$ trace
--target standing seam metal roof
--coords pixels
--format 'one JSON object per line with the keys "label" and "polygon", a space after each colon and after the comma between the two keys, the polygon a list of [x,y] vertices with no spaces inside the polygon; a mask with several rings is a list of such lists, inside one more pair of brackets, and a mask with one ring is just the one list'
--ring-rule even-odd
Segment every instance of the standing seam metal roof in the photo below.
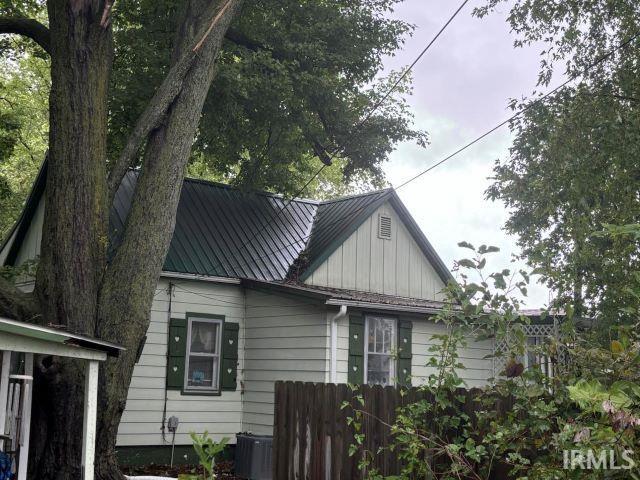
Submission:
{"label": "standing seam metal roof", "polygon": [[[163,268],[165,271],[200,275],[268,280],[284,280],[289,268],[306,246],[306,239],[310,234],[318,206],[318,202],[296,199],[279,215],[287,202],[283,197],[266,193],[246,193],[227,185],[192,179],[185,179],[178,207],[175,230]],[[118,190],[110,218],[111,244],[118,245],[137,180],[137,171],[129,171]]]}
{"label": "standing seam metal roof", "polygon": [[[163,270],[171,272],[211,276],[253,279],[265,281],[285,281],[293,265],[297,262],[301,281],[309,274],[376,210],[383,202],[390,201],[406,223],[413,236],[445,282],[452,277],[393,190],[388,189],[321,202],[296,198],[289,203],[281,196],[262,192],[247,193],[228,185],[193,179],[185,179],[178,207],[175,230],[164,265]],[[132,170],[127,173],[117,193],[110,218],[111,245],[118,245],[136,184],[138,172]]]}
{"label": "standing seam metal roof", "polygon": [[[404,221],[415,240],[445,283],[452,278],[450,273],[394,191],[389,189],[322,202],[295,198],[290,203],[281,196],[268,193],[246,193],[229,185],[193,179],[185,179],[178,206],[175,230],[163,267],[163,271],[199,275],[251,279],[274,282],[289,280],[303,280],[381,205],[388,200]],[[110,215],[110,252],[114,251],[120,241],[137,181],[138,171],[132,170],[125,175],[117,192]],[[44,190],[47,163],[45,162],[33,188],[21,217],[12,233],[17,229],[16,238],[9,248],[6,264],[12,266]]]}

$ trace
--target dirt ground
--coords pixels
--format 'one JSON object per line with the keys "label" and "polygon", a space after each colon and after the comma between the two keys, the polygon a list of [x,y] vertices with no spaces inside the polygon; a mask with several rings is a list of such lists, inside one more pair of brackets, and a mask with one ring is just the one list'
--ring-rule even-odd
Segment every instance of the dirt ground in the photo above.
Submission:
{"label": "dirt ground", "polygon": [[[137,475],[162,476],[177,478],[179,474],[195,474],[204,472],[202,467],[194,465],[177,465],[173,467],[165,465],[148,464],[150,465],[133,467],[125,466],[121,467],[123,474],[133,476]],[[217,479],[234,480],[242,480],[233,474],[233,462],[221,462],[216,466],[216,471],[218,475]]]}

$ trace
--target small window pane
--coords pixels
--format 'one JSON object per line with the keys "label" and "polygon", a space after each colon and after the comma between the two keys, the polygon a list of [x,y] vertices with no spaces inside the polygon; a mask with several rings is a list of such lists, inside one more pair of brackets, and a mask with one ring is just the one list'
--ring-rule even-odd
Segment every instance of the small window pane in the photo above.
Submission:
{"label": "small window pane", "polygon": [[392,351],[393,331],[396,323],[391,319],[377,318],[373,317],[369,319],[369,330],[368,334],[369,340],[368,351],[375,353],[390,354]]}
{"label": "small window pane", "polygon": [[217,353],[217,348],[218,340],[217,342],[219,324],[217,323],[192,321],[191,344],[190,353],[206,353],[213,354]]}
{"label": "small window pane", "polygon": [[214,373],[218,371],[218,359],[213,357],[189,356],[188,387],[215,388]]}
{"label": "small window pane", "polygon": [[368,358],[368,383],[371,385],[389,385],[391,382],[391,357],[384,355],[370,355]]}

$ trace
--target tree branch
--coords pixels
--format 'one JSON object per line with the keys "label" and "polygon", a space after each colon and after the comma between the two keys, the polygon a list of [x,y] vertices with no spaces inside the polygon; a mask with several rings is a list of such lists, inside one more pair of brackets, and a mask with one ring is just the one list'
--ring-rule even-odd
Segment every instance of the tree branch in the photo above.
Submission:
{"label": "tree branch", "polygon": [[170,69],[167,75],[139,118],[119,157],[112,167],[108,179],[109,199],[112,200],[127,170],[132,164],[136,156],[152,131],[159,127],[173,102],[180,92],[183,86],[184,80],[198,55],[200,48],[212,29],[221,18],[224,13],[232,2],[228,0],[223,7],[214,12],[208,12],[213,20],[202,33],[197,36],[199,40],[193,48],[186,51],[183,55]]}
{"label": "tree branch", "polygon": [[7,316],[16,319],[26,321],[32,321],[41,315],[36,302],[34,296],[20,291],[11,283],[0,276],[0,315]]}
{"label": "tree branch", "polygon": [[36,20],[27,18],[15,17],[0,17],[0,34],[19,34],[30,38],[43,48],[48,53],[50,53],[50,33],[48,28]]}
{"label": "tree branch", "polygon": [[278,60],[283,60],[287,59],[287,55],[282,51],[266,46],[248,37],[244,34],[232,28],[230,28],[225,35],[226,40],[255,52],[262,50],[270,52],[273,57]]}
{"label": "tree branch", "polygon": [[108,179],[109,199],[113,199],[122,179],[131,165],[139,150],[151,132],[160,125],[170,106],[181,90],[184,79],[196,56],[191,50],[172,67],[144,111],[138,119],[134,128],[116,162],[112,167]]}

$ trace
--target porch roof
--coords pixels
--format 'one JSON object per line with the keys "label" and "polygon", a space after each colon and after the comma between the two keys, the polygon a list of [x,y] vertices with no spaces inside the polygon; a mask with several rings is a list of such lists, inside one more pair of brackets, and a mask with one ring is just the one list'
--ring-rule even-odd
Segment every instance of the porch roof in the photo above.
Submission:
{"label": "porch roof", "polygon": [[356,308],[423,314],[437,314],[446,306],[445,302],[383,294],[325,287],[311,286],[299,283],[281,282],[270,282],[254,280],[243,280],[243,284],[250,288],[275,290],[283,293],[299,295],[314,298],[328,305],[340,306],[344,305]]}
{"label": "porch roof", "polygon": [[[81,351],[96,351],[111,356],[118,356],[124,348],[112,343],[96,339],[89,336],[74,334],[62,329],[42,326],[0,317],[0,330],[3,334],[3,341],[0,341],[0,350],[6,348],[5,341],[10,342],[16,347],[16,337],[31,339],[33,345],[40,345],[40,349],[49,351],[31,351],[44,354],[50,353],[65,356],[83,357],[77,354]],[[51,345],[46,348],[46,344]],[[66,350],[69,354],[65,355]]]}

